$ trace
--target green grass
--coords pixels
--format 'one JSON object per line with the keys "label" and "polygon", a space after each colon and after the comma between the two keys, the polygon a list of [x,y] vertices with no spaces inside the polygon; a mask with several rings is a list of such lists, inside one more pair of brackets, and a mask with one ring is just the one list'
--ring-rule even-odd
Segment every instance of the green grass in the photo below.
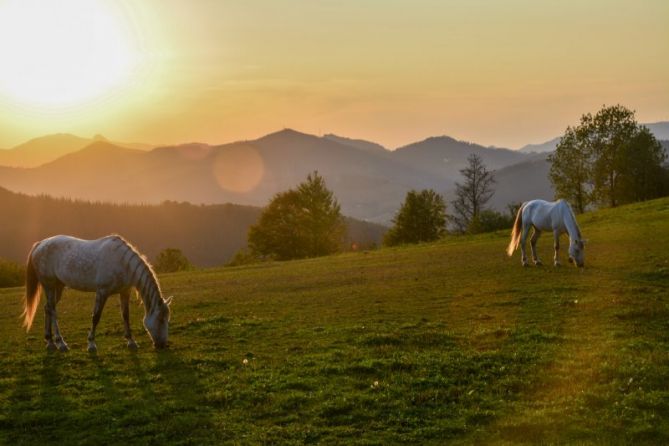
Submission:
{"label": "green grass", "polygon": [[[124,347],[118,302],[109,300],[97,336],[99,353],[93,357],[85,351],[93,295],[67,291],[58,308],[62,331],[73,351],[47,354],[42,338],[43,316],[41,309],[29,335],[20,328],[21,288],[0,291],[0,444],[305,444],[394,444],[632,443],[669,444],[669,199],[664,199],[580,216],[583,233],[590,239],[583,272],[569,266],[522,269],[518,256],[506,258],[507,232],[449,239],[436,243],[316,259],[162,275],[162,289],[174,297],[169,351],[156,353],[141,327],[142,307],[134,306],[130,313],[141,351],[133,354]],[[550,236],[540,239],[540,252],[547,264],[552,257]]]}

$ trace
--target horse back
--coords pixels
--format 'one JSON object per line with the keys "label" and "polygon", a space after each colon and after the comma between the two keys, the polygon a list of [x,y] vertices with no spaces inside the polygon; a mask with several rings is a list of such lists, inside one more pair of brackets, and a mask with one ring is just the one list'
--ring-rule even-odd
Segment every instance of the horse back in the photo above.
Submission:
{"label": "horse back", "polygon": [[114,262],[112,249],[113,239],[109,237],[95,240],[85,240],[63,235],[59,235],[41,241],[33,253],[33,262],[42,282],[57,281],[71,288],[86,291],[95,291],[107,280],[106,275],[115,274],[115,267],[118,262]]}

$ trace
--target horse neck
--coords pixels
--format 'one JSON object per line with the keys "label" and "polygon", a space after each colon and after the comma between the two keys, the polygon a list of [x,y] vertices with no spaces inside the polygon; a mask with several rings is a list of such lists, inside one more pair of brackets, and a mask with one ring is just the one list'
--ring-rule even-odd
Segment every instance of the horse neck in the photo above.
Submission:
{"label": "horse neck", "polygon": [[564,207],[563,216],[564,225],[567,230],[570,240],[580,240],[581,238],[580,230],[576,222],[573,212],[569,206],[565,205]]}
{"label": "horse neck", "polygon": [[133,275],[132,285],[136,288],[143,302],[146,312],[150,313],[154,311],[162,300],[162,294],[155,277],[154,273],[148,264],[140,257],[141,264],[138,268],[139,272]]}

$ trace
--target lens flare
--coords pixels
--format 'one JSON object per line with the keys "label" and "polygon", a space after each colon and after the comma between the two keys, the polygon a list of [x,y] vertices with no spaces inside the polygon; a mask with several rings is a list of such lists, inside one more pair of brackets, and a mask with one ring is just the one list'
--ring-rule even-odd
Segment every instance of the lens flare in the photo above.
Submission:
{"label": "lens flare", "polygon": [[217,156],[213,166],[213,169],[216,180],[221,188],[229,191],[242,193],[251,191],[256,188],[264,176],[265,172],[264,162],[256,148],[248,144],[243,145],[237,145],[223,149]]}

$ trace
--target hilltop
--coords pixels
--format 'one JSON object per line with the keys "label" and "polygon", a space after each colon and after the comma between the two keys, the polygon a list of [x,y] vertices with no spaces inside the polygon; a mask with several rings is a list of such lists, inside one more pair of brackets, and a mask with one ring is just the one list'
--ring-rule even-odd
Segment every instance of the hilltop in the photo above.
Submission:
{"label": "hilltop", "polygon": [[[43,311],[38,311],[33,331],[26,335],[19,323],[22,289],[0,290],[0,335],[4,341],[0,358],[0,440],[4,443],[88,443],[91,431],[124,444],[155,442],[202,444],[243,443],[408,444],[510,444],[519,442],[561,444],[666,444],[669,440],[669,358],[669,268],[666,251],[669,241],[669,198],[581,215],[578,220],[587,239],[586,268],[521,267],[518,257],[506,258],[507,231],[473,237],[449,238],[436,243],[337,255],[333,257],[163,275],[159,278],[164,292],[173,296],[169,351],[155,353],[141,327],[141,307],[133,306],[130,319],[141,349],[136,354],[126,350],[120,317],[111,299],[99,325],[97,357],[85,352],[93,294],[67,291],[57,308],[62,331],[72,350],[67,354],[47,355],[42,338]],[[540,256],[550,259],[552,242],[546,234],[539,242]]]}
{"label": "hilltop", "polygon": [[[11,149],[0,150],[0,166],[19,167],[29,168],[36,167],[77,151],[82,149],[96,142],[107,141],[103,136],[97,135],[93,138],[84,138],[74,135],[65,133],[48,135],[32,139]],[[133,143],[113,143],[122,147],[136,149],[147,150],[152,147],[147,144]]]}

